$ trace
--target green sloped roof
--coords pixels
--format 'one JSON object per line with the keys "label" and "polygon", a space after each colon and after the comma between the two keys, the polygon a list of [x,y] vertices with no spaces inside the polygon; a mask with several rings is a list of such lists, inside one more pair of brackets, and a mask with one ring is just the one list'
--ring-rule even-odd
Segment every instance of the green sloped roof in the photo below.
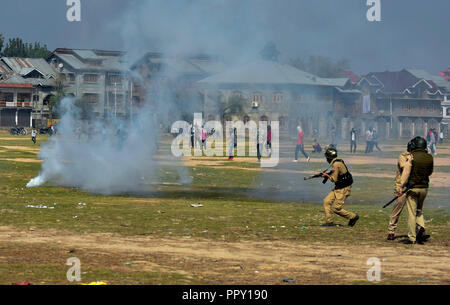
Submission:
{"label": "green sloped roof", "polygon": [[348,79],[346,78],[342,78],[332,79],[322,78],[298,69],[292,66],[270,61],[266,61],[260,60],[232,68],[222,73],[216,74],[199,81],[200,84],[252,84],[293,85],[306,85],[329,86],[344,86]]}

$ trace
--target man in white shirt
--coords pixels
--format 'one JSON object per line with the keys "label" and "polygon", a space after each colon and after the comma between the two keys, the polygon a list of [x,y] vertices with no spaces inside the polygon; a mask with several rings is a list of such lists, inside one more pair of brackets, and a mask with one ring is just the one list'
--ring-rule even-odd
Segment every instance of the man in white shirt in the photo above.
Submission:
{"label": "man in white shirt", "polygon": [[34,143],[35,145],[36,143],[36,138],[37,132],[33,127],[31,134],[31,138]]}
{"label": "man in white shirt", "polygon": [[370,127],[369,130],[366,131],[366,147],[365,152],[366,154],[372,152],[373,150],[373,136],[372,127]]}
{"label": "man in white shirt", "polygon": [[356,130],[353,128],[352,127],[350,134],[350,142],[351,140],[350,147],[351,145],[350,149],[350,153],[356,153],[356,147],[357,149],[356,140]]}

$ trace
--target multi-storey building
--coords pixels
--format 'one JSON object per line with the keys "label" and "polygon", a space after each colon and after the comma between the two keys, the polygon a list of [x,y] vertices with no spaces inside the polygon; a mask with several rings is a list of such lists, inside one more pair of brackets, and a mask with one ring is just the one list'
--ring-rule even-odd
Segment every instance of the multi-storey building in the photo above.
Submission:
{"label": "multi-storey building", "polygon": [[57,48],[47,59],[48,63],[60,73],[65,76],[64,89],[66,95],[76,97],[89,105],[92,111],[94,117],[107,119],[111,117],[128,117],[134,112],[133,105],[140,102],[139,90],[134,87],[128,72],[128,67],[124,61],[124,57],[125,53],[116,51],[69,49]]}
{"label": "multi-storey building", "polygon": [[[255,120],[279,121],[280,130],[294,134],[299,123],[307,135],[317,134],[322,138],[328,138],[333,128],[339,132],[341,118],[335,112],[335,101],[338,94],[352,101],[358,97],[360,92],[356,90],[343,90],[344,85],[348,82],[349,78],[322,78],[300,70],[292,66],[272,61],[260,60],[229,69],[224,72],[206,78],[198,82],[201,86],[201,91],[203,98],[205,116],[209,119],[223,120],[224,116],[231,115],[234,120]],[[237,98],[243,102],[242,113],[236,114],[223,112],[224,105]]]}
{"label": "multi-storey building", "polygon": [[150,52],[146,54],[130,68],[135,74],[140,76],[140,94],[146,98],[146,102],[162,108],[158,113],[158,120],[164,128],[169,127],[173,121],[180,119],[188,120],[192,120],[194,112],[203,112],[202,100],[199,94],[200,87],[197,81],[209,76],[223,71],[226,67],[224,63],[215,56],[200,54],[189,56],[179,56],[171,55],[155,52]]}
{"label": "multi-storey building", "polygon": [[363,92],[358,102],[346,106],[355,107],[350,117],[351,125],[359,126],[362,133],[369,127],[376,128],[380,137],[392,138],[420,136],[425,136],[429,128],[434,128],[439,132],[441,127],[442,113],[441,103],[448,89],[440,80],[438,76],[434,76],[422,70],[406,69],[395,72],[371,72],[364,76],[357,84],[356,88]]}
{"label": "multi-storey building", "polygon": [[0,59],[0,126],[4,127],[8,127],[16,125],[26,127],[36,126],[37,127],[44,125],[50,111],[49,106],[50,99],[55,93],[55,81],[57,74],[44,59],[36,58],[10,58],[4,57]]}

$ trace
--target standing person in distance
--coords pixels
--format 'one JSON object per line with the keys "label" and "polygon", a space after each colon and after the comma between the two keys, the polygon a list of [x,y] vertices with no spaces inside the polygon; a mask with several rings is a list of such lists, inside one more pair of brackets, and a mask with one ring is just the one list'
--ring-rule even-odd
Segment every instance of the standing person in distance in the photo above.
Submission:
{"label": "standing person in distance", "polygon": [[293,162],[298,162],[298,153],[301,151],[303,155],[304,155],[308,162],[310,161],[310,157],[308,156],[304,150],[304,133],[302,130],[301,125],[297,126],[298,136],[296,148],[295,153],[295,160],[294,158]]}
{"label": "standing person in distance", "polygon": [[350,132],[350,153],[356,153],[357,143],[356,145],[357,140],[356,137],[357,137],[355,128],[352,128]]}

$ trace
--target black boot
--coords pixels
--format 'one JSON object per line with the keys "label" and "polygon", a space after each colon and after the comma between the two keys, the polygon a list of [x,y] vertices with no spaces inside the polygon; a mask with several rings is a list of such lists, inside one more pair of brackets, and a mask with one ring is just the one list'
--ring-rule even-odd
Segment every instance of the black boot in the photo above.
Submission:
{"label": "black boot", "polygon": [[425,233],[425,229],[422,227],[421,226],[416,236],[416,239],[417,241],[422,243],[427,241],[430,237],[430,235],[426,235]]}
{"label": "black boot", "polygon": [[357,213],[356,216],[352,219],[349,221],[348,226],[354,227],[353,226],[355,225],[359,218],[359,216]]}

